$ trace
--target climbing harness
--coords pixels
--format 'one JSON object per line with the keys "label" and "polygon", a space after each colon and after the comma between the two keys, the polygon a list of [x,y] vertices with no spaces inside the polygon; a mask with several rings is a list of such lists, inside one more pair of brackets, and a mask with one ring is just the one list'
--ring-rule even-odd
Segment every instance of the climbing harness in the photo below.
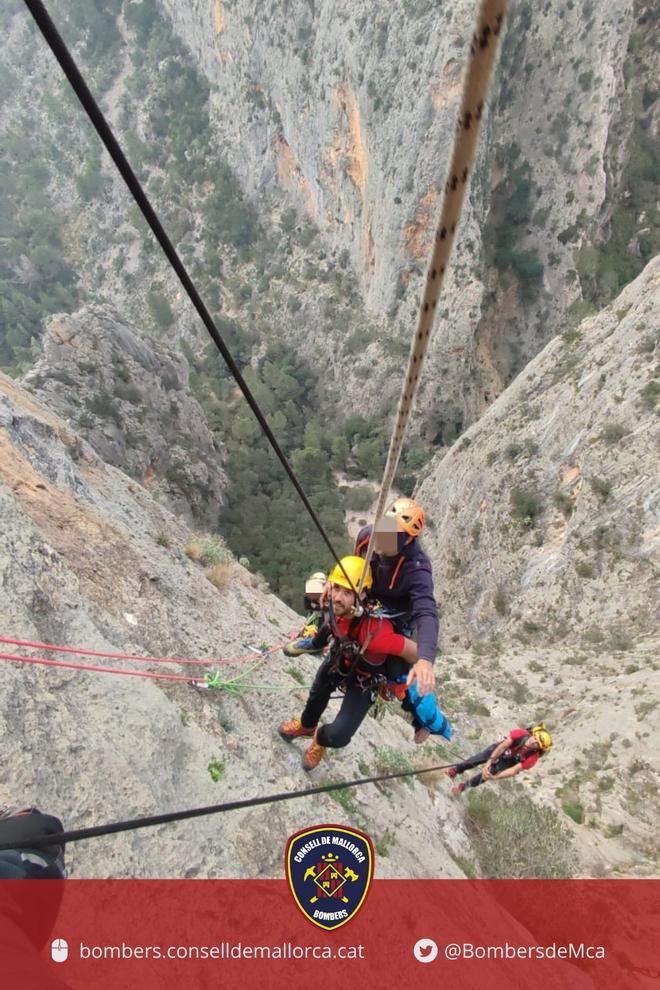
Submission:
{"label": "climbing harness", "polygon": [[328,674],[335,673],[338,679],[336,686],[344,692],[353,682],[364,691],[371,691],[375,700],[378,682],[382,677],[376,668],[371,670],[360,665],[360,659],[370,666],[364,655],[374,635],[370,629],[361,645],[355,637],[363,622],[373,616],[366,610],[361,610],[359,615],[352,619],[346,634],[341,634],[330,602],[328,608],[328,623],[334,639],[328,654],[329,666]]}

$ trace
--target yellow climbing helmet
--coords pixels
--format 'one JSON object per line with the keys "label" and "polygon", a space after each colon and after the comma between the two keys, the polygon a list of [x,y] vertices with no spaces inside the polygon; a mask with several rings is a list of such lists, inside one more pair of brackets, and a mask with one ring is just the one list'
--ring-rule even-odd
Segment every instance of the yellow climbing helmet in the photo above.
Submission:
{"label": "yellow climbing helmet", "polygon": [[424,510],[414,499],[406,497],[399,497],[393,503],[389,509],[385,511],[385,516],[397,518],[397,528],[400,532],[404,532],[413,537],[417,537],[423,530],[425,523],[425,514]]}
{"label": "yellow climbing helmet", "polygon": [[[338,563],[331,572],[328,579],[332,583],[337,584],[349,590],[356,592],[365,567],[365,563],[364,559],[358,556],[346,556],[340,561],[341,567]],[[363,585],[363,590],[367,591],[373,586],[373,578],[370,566],[367,566],[366,574]]]}
{"label": "yellow climbing helmet", "polygon": [[539,725],[531,727],[531,733],[536,740],[541,751],[546,752],[552,747],[552,739],[550,733],[546,730],[545,725],[542,723]]}
{"label": "yellow climbing helmet", "polygon": [[305,594],[319,594],[323,592],[327,579],[326,573],[321,572],[313,572],[307,580],[305,584]]}

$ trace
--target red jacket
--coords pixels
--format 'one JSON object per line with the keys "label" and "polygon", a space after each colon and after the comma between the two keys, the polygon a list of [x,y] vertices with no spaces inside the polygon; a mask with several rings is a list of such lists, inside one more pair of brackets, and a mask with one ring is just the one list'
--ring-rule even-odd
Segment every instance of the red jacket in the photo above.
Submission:
{"label": "red jacket", "polygon": [[[389,654],[400,655],[404,647],[405,637],[394,632],[393,625],[387,618],[366,617],[360,620],[350,637],[361,645],[365,643],[367,636],[370,636],[369,643],[363,655],[365,660],[371,665],[377,666],[383,663]],[[346,617],[335,617],[335,623],[340,636],[348,636],[353,619]]]}
{"label": "red jacket", "polygon": [[503,758],[514,758],[521,765],[523,770],[531,769],[535,765],[538,760],[540,755],[538,750],[528,753],[527,752],[523,741],[530,738],[530,733],[526,730],[517,728],[513,728],[509,733],[509,737],[513,740],[513,745],[502,754]]}

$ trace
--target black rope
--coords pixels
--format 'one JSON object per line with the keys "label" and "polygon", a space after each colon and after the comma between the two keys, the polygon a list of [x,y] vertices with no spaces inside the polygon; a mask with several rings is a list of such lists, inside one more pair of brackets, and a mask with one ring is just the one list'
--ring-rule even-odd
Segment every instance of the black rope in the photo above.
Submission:
{"label": "black rope", "polygon": [[44,846],[59,845],[71,842],[195,818],[251,807],[281,802],[328,792],[335,790],[419,775],[429,772],[449,768],[457,764],[449,764],[362,778],[350,781],[327,784],[299,791],[286,792],[180,811],[139,818],[81,829],[49,834],[37,839],[28,839],[8,844],[0,845],[0,852],[8,849],[39,848]]}
{"label": "black rope", "polygon": [[177,252],[172,244],[104,116],[89,89],[82,75],[41,0],[24,0],[25,3],[125,182],[213,341],[220,352],[274,451],[301,499],[328,549],[350,582],[332,545],[318,517],[269,426],[239,368],[232,356]]}

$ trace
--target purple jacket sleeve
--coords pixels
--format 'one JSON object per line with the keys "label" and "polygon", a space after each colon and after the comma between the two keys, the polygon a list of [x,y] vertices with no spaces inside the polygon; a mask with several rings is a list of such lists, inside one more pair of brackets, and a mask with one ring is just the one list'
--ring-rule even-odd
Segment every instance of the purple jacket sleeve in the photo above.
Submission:
{"label": "purple jacket sleeve", "polygon": [[429,566],[419,562],[412,571],[408,585],[408,589],[418,646],[418,655],[420,659],[425,659],[434,663],[439,640],[439,621],[437,605],[434,595],[432,573]]}

